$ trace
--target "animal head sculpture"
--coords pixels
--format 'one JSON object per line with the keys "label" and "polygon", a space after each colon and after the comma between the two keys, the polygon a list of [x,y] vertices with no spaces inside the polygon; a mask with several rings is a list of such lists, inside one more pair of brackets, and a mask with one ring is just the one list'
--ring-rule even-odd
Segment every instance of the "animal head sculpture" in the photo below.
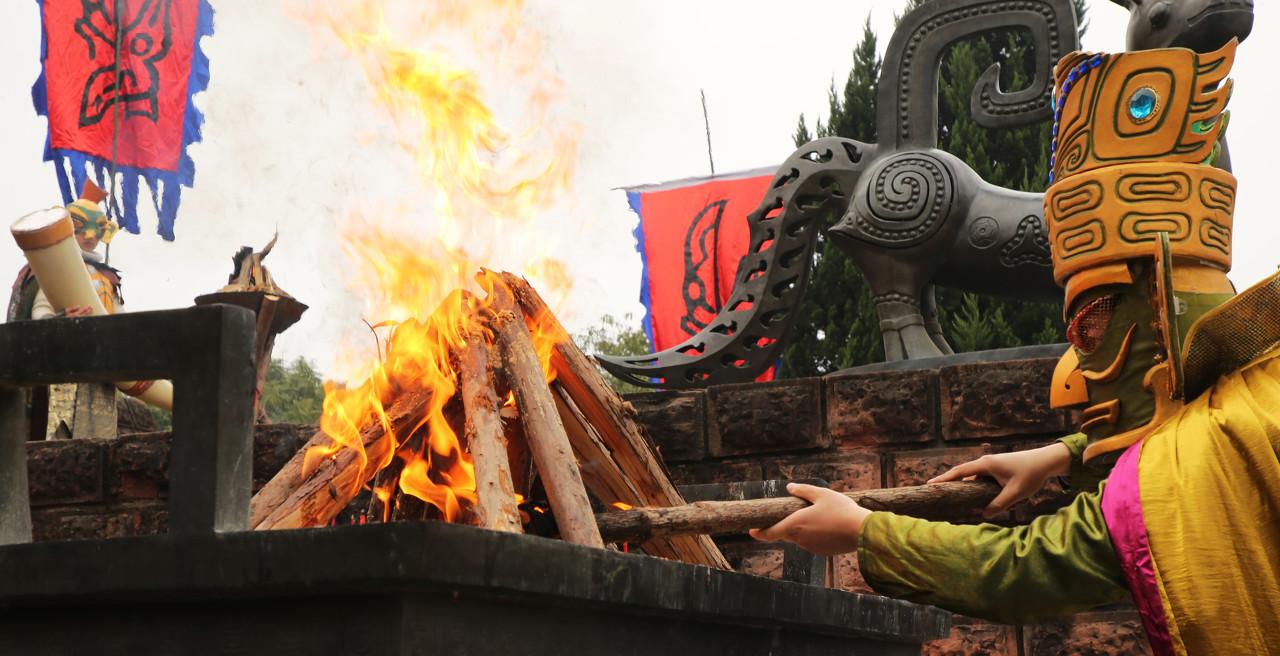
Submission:
{"label": "animal head sculpture", "polygon": [[1228,76],[1237,43],[1234,39],[1218,51],[1203,55],[1184,49],[1149,50],[1115,55],[1072,53],[1056,69],[1057,90],[1052,169],[1055,181],[1045,195],[1045,215],[1049,228],[1055,280],[1065,288],[1064,309],[1069,320],[1068,337],[1073,345],[1055,371],[1052,400],[1056,407],[1085,404],[1083,430],[1090,437],[1085,459],[1126,447],[1141,438],[1146,429],[1168,417],[1185,396],[1182,344],[1194,322],[1235,294],[1226,274],[1231,265],[1231,233],[1236,183],[1234,176],[1212,165],[1226,122],[1225,108],[1232,88]]}
{"label": "animal head sculpture", "polygon": [[1191,49],[1200,52],[1210,52],[1219,48],[1233,38],[1243,41],[1250,34],[1253,23],[1253,0],[1112,0],[1131,12],[1127,36],[1127,48],[1132,51],[1175,47]]}

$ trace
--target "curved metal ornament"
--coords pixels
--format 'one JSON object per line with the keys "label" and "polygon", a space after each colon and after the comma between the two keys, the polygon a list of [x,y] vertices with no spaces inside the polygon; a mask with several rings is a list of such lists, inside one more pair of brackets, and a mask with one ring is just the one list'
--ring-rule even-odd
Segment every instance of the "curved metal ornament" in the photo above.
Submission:
{"label": "curved metal ornament", "polygon": [[1012,92],[1000,90],[1000,64],[994,64],[981,75],[971,95],[971,112],[976,122],[984,127],[1017,127],[1048,119],[1052,116],[1051,98],[1053,87],[1052,66],[1060,58],[1078,47],[1077,23],[1071,0],[935,0],[924,4],[902,18],[890,41],[885,55],[877,98],[878,114],[877,128],[880,142],[900,149],[908,147],[929,148],[937,146],[938,116],[938,84],[942,57],[951,45],[980,33],[1001,29],[1022,29],[1030,32],[1035,56],[1035,77],[1027,88]]}
{"label": "curved metal ornament", "polygon": [[706,327],[676,347],[649,355],[633,357],[596,356],[604,368],[621,379],[643,387],[685,388],[753,380],[775,363],[807,284],[818,230],[833,216],[839,216],[848,205],[848,197],[860,176],[864,161],[870,160],[875,148],[849,139],[825,138],[810,142],[795,152],[779,169],[762,204],[748,216],[750,250],[739,265],[732,294],[720,312]]}

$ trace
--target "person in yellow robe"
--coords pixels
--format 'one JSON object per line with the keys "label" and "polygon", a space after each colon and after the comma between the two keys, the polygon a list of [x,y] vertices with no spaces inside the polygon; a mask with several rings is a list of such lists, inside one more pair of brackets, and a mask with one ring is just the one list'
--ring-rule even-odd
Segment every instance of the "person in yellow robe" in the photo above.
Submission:
{"label": "person in yellow robe", "polygon": [[857,551],[863,576],[878,592],[1002,622],[1026,622],[1133,599],[1155,654],[1280,654],[1280,359],[1280,275],[1272,276],[1237,296],[1228,280],[1235,177],[1214,167],[1232,83],[1225,81],[1236,51],[1234,42],[1206,56],[1175,48],[1099,56],[1074,52],[1058,64],[1051,186],[1044,197],[1056,279],[1064,288],[1070,348],[1055,372],[1051,397],[1055,407],[1083,406],[1081,432],[1040,449],[985,458],[959,466],[935,481],[990,474],[1005,486],[992,509],[1002,509],[1037,490],[1050,475],[1069,475],[1083,490],[1068,507],[1023,526],[953,525],[863,509],[843,494],[796,484],[790,490],[813,504],[769,528],[752,532],[759,540],[786,539],[823,555]]}

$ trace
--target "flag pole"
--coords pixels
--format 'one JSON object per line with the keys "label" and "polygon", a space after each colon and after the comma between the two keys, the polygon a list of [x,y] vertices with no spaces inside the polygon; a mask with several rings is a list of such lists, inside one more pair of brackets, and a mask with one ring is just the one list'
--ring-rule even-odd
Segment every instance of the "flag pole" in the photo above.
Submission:
{"label": "flag pole", "polygon": [[715,175],[714,159],[712,155],[712,147],[705,93],[704,89],[700,89],[701,103],[704,116],[704,124],[706,133],[708,157],[711,171],[711,175]]}

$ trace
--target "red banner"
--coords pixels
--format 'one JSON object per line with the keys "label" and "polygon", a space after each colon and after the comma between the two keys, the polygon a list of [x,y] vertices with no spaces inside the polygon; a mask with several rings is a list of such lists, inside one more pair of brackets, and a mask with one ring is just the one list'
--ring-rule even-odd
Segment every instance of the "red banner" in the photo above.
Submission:
{"label": "red banner", "polygon": [[[119,165],[176,172],[183,146],[183,128],[200,6],[195,0],[125,0],[123,20],[114,15],[115,2],[88,3],[77,0],[44,0],[42,7],[47,53],[44,61],[51,148],[77,151],[111,161],[114,140]],[[113,138],[117,102],[122,108],[119,137]],[[120,42],[119,84],[115,84],[117,38]],[[123,33],[117,34],[119,23],[123,22]]]}
{"label": "red banner", "polygon": [[[739,263],[750,245],[746,216],[759,205],[772,179],[773,168],[706,177],[627,189],[628,202],[640,219],[635,232],[644,267],[641,285],[641,299],[646,307],[645,329],[655,352],[677,345],[706,326],[720,310],[731,292]],[[771,369],[762,379],[773,379]]]}

